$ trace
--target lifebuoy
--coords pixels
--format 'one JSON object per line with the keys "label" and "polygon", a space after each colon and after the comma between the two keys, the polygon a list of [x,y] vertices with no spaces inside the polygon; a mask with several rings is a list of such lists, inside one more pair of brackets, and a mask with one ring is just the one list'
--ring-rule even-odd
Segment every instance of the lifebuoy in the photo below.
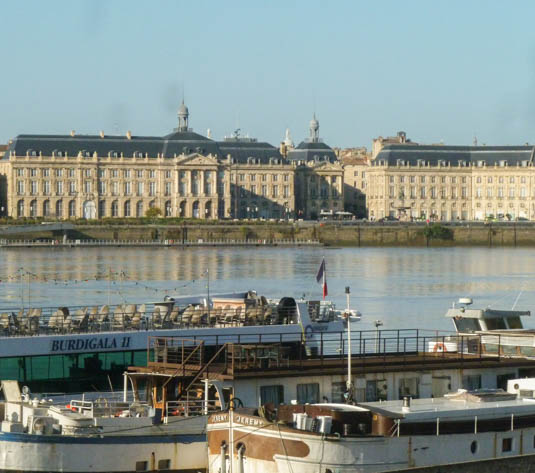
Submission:
{"label": "lifebuoy", "polygon": [[436,342],[434,347],[433,352],[447,352],[447,349],[444,343],[440,342]]}

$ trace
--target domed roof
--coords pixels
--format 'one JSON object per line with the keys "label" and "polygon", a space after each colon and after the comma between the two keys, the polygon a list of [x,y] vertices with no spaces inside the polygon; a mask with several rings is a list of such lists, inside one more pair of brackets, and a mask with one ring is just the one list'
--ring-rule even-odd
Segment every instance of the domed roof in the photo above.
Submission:
{"label": "domed roof", "polygon": [[313,118],[312,120],[311,120],[309,125],[311,129],[315,130],[319,129],[319,122],[316,118],[314,113]]}
{"label": "domed roof", "polygon": [[180,106],[178,111],[178,115],[185,116],[189,114],[189,111],[187,107],[184,103],[184,101],[183,100]]}

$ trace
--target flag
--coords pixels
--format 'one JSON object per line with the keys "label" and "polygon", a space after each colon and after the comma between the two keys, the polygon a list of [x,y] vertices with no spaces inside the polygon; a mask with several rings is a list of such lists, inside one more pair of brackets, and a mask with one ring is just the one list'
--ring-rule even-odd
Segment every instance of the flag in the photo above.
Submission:
{"label": "flag", "polygon": [[325,262],[324,258],[323,258],[319,269],[316,277],[317,283],[321,283],[323,288],[323,299],[325,299],[328,294],[326,276],[326,271]]}

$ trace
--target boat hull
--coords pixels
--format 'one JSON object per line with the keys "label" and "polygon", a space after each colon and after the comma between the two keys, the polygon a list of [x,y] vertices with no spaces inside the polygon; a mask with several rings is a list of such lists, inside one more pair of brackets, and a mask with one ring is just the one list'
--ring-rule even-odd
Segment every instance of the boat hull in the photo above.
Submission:
{"label": "boat hull", "polygon": [[1,432],[0,437],[0,472],[44,472],[73,473],[92,472],[115,473],[164,470],[184,473],[189,472],[205,471],[207,467],[206,448],[206,436],[201,434],[148,436],[142,435],[127,435],[80,437],[56,435],[33,435]]}

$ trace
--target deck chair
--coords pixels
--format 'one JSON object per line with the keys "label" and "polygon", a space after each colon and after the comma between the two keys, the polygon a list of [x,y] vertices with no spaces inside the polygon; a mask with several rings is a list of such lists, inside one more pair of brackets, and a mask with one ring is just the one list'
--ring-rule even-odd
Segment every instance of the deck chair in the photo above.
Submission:
{"label": "deck chair", "polygon": [[121,329],[125,327],[126,318],[125,313],[125,307],[122,305],[118,305],[115,309],[113,315],[112,328],[115,329]]}
{"label": "deck chair", "polygon": [[202,308],[198,307],[196,308],[195,308],[192,314],[191,320],[191,324],[194,325],[200,325],[201,323],[203,311]]}
{"label": "deck chair", "polygon": [[162,317],[160,307],[155,307],[153,311],[152,318],[152,324],[154,328],[161,328],[162,324]]}
{"label": "deck chair", "polygon": [[1,313],[0,316],[0,329],[4,331],[5,334],[8,334],[10,330],[10,318],[9,313]]}
{"label": "deck chair", "polygon": [[190,305],[189,306],[188,305],[182,314],[181,319],[182,326],[183,325],[189,325],[191,322],[191,320],[195,310],[194,306]]}
{"label": "deck chair", "polygon": [[57,332],[63,330],[64,315],[62,311],[58,309],[54,312],[51,315],[48,321],[48,329]]}
{"label": "deck chair", "polygon": [[42,309],[40,308],[34,308],[34,309],[30,311],[28,319],[28,329],[31,334],[36,334],[39,332],[40,318],[42,314]]}
{"label": "deck chair", "polygon": [[232,324],[234,320],[234,310],[229,306],[231,305],[226,305],[224,308],[224,323],[227,324]]}

